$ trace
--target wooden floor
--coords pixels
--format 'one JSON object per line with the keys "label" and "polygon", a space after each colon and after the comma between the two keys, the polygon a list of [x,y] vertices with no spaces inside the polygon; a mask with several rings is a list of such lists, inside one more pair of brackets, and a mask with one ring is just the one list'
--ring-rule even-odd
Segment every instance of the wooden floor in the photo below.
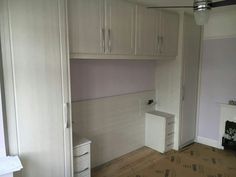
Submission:
{"label": "wooden floor", "polygon": [[92,170],[92,177],[236,177],[236,156],[235,152],[218,150],[214,148],[198,144],[194,144],[189,146],[181,151],[180,152],[172,151],[163,155],[149,148],[145,147],[132,152],[112,161],[105,164]]}

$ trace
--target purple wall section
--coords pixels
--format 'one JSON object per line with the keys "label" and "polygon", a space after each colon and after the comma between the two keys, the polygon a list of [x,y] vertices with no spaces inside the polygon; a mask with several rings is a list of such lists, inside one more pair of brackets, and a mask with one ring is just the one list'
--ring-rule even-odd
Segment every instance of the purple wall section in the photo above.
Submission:
{"label": "purple wall section", "polygon": [[220,103],[227,103],[231,99],[236,98],[236,38],[229,39],[222,39],[206,40],[204,41],[203,52],[202,71],[201,75],[200,106],[199,119],[198,136],[205,137],[211,139],[218,140],[219,129],[220,113]]}
{"label": "purple wall section", "polygon": [[72,101],[77,101],[81,100],[94,99],[104,97],[126,94],[155,89],[154,79],[155,75],[155,61],[145,61],[123,60],[71,60],[71,81],[72,97]]}

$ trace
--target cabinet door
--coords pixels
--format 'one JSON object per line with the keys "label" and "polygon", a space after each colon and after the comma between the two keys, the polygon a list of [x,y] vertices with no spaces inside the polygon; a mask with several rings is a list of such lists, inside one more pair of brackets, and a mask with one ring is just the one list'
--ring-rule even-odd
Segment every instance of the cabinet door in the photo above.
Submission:
{"label": "cabinet door", "polygon": [[135,5],[124,0],[106,0],[106,21],[105,19],[107,32],[106,38],[107,36],[107,41],[106,45],[107,51],[105,51],[109,54],[128,55],[130,55],[134,54],[134,40],[135,34],[134,36],[135,18]]}
{"label": "cabinet door", "polygon": [[161,33],[160,44],[161,44],[159,53],[163,56],[177,56],[178,50],[178,45],[179,27],[179,15],[176,13],[172,12],[162,11],[161,16]]}
{"label": "cabinet door", "polygon": [[136,48],[135,53],[136,55],[149,56],[154,56],[156,52],[158,47],[157,42],[159,29],[156,27],[158,27],[157,22],[158,24],[159,11],[151,9],[149,9],[144,6],[138,6],[137,9],[136,24],[137,22],[136,29]]}
{"label": "cabinet door", "polygon": [[68,5],[69,10],[68,11],[69,26],[70,42],[70,54],[100,54],[104,53],[105,46],[105,40],[104,17],[104,4],[102,0],[69,0]]}
{"label": "cabinet door", "polygon": [[[69,101],[69,93],[64,92],[71,90],[68,88],[68,64],[65,26],[66,22],[65,5],[66,1],[62,0],[35,0],[37,1],[0,0],[1,22],[1,37],[4,54],[3,60],[6,109],[8,125],[8,138],[10,154],[18,154],[22,161],[24,168],[19,172],[18,177],[68,177],[72,175],[71,170],[71,145],[70,128],[66,128],[65,123],[69,116],[66,112],[65,102]],[[12,15],[9,21],[8,14]]]}

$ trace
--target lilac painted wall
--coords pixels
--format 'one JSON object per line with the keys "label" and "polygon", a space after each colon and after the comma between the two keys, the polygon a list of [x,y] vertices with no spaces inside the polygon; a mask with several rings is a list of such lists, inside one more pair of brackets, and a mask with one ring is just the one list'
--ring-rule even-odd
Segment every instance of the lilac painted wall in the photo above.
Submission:
{"label": "lilac painted wall", "polygon": [[198,136],[218,140],[219,129],[220,111],[220,107],[219,103],[227,103],[231,99],[236,98],[236,38],[232,38],[230,39],[219,39],[205,40],[203,48],[203,59],[202,64],[200,102],[199,122],[198,131]]}
{"label": "lilac painted wall", "polygon": [[84,100],[124,94],[156,89],[155,88],[154,82],[155,72],[155,61],[145,61],[123,60],[71,60],[71,81],[72,97],[72,101]]}

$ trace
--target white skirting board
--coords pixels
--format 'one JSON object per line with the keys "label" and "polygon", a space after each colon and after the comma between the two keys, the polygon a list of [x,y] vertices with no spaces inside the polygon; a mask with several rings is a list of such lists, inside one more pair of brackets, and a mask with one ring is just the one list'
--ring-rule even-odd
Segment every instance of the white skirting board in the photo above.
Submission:
{"label": "white skirting board", "polygon": [[204,137],[202,137],[198,136],[197,138],[196,136],[195,142],[206,145],[220,149],[222,149],[222,147],[219,147],[218,142],[219,141],[211,139]]}

